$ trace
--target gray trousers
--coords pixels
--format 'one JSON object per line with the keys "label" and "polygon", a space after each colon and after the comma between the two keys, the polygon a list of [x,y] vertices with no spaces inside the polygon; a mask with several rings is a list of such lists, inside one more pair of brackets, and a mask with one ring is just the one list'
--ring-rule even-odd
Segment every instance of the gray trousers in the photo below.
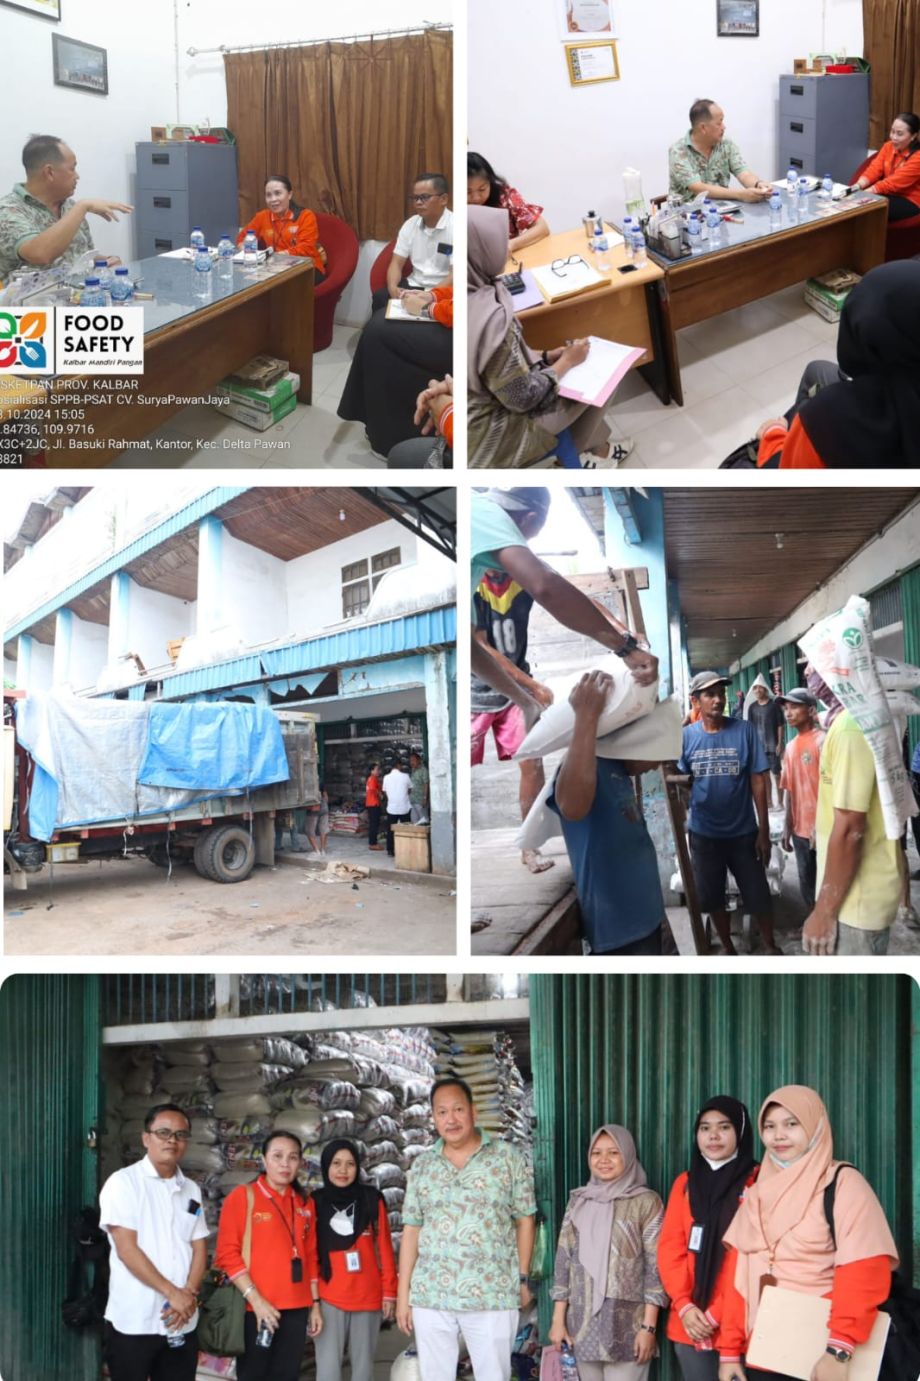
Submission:
{"label": "gray trousers", "polygon": [[347,1344],[350,1365],[351,1381],[373,1381],[375,1352],[382,1319],[381,1311],[343,1311],[323,1300],[322,1305],[323,1329],[314,1341],[318,1381],[342,1381],[342,1361]]}
{"label": "gray trousers", "polygon": [[586,1361],[578,1358],[576,1353],[577,1367],[580,1381],[646,1381],[651,1363],[640,1364],[634,1361],[618,1363]]}
{"label": "gray trousers", "polygon": [[824,361],[813,361],[806,366],[801,378],[794,406],[786,416],[794,415],[802,404],[824,387],[846,380],[847,376],[843,374],[836,362]]}
{"label": "gray trousers", "polygon": [[683,1381],[718,1381],[719,1355],[716,1350],[698,1351],[691,1345],[675,1342],[674,1346]]}

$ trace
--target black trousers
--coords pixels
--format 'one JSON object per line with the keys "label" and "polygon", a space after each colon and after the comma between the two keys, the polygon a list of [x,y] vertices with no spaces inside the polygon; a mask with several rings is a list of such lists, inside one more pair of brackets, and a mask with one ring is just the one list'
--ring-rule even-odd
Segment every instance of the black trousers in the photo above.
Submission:
{"label": "black trousers", "polygon": [[305,1348],[309,1311],[304,1308],[280,1310],[280,1322],[273,1336],[271,1347],[264,1349],[256,1346],[257,1329],[255,1315],[248,1311],[245,1318],[245,1353],[237,1359],[237,1381],[298,1381],[301,1362]]}
{"label": "black trousers", "polygon": [[894,195],[890,195],[886,198],[888,202],[888,221],[891,223],[920,216],[920,207],[906,198]]}
{"label": "black trousers", "polygon": [[[376,290],[372,295],[372,310],[376,311],[386,307],[390,296],[388,288],[386,286]],[[411,286],[409,282],[404,276],[400,281],[398,286],[402,289],[407,289]],[[417,289],[419,292],[423,289]]]}
{"label": "black trousers", "polygon": [[378,836],[380,826],[381,806],[367,806],[368,824],[368,840],[369,846],[373,846],[377,844]]}
{"label": "black trousers", "polygon": [[401,814],[392,814],[388,812],[387,817],[387,831],[386,835],[387,853],[391,856],[395,856],[395,838],[392,832],[392,825],[395,823],[405,823],[410,821],[411,817],[411,813]]}
{"label": "black trousers", "polygon": [[198,1357],[197,1329],[186,1334],[184,1346],[175,1348],[169,1346],[166,1337],[157,1334],[130,1335],[121,1333],[109,1323],[106,1323],[104,1350],[112,1381],[195,1381]]}

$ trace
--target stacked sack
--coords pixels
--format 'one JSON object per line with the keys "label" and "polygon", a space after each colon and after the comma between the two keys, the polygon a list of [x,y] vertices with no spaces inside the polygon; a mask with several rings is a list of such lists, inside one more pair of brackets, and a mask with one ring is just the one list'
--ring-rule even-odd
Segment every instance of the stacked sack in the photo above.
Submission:
{"label": "stacked sack", "polygon": [[454,1075],[464,1080],[471,1088],[476,1106],[478,1125],[490,1133],[518,1144],[529,1154],[532,1146],[532,1097],[516,1064],[512,1039],[507,1034],[495,1031],[433,1032],[437,1055],[437,1074],[439,1078]]}

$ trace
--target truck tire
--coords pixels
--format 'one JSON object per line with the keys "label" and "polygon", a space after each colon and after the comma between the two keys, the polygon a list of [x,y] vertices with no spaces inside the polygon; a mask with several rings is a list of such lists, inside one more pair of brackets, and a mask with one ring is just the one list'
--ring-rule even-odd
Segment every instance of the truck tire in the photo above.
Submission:
{"label": "truck tire", "polygon": [[255,861],[255,843],[247,828],[240,825],[229,824],[207,831],[207,843],[202,845],[202,856],[209,878],[220,883],[233,883],[243,881],[251,875]]}
{"label": "truck tire", "polygon": [[196,870],[205,880],[216,881],[209,870],[208,857],[209,846],[214,832],[213,828],[205,828],[198,836],[194,847],[193,862]]}

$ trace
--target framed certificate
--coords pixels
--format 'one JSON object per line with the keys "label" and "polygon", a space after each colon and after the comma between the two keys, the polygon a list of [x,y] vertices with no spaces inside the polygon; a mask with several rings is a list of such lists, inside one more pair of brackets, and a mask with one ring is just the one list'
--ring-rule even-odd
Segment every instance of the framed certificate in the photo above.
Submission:
{"label": "framed certificate", "polygon": [[590,35],[604,33],[612,33],[612,19],[610,11],[610,0],[560,0],[564,11],[563,20],[565,37],[570,38],[581,34]]}
{"label": "framed certificate", "polygon": [[759,0],[717,0],[717,36],[757,37],[759,33]]}
{"label": "framed certificate", "polygon": [[570,84],[574,86],[621,79],[618,61],[616,40],[605,40],[588,43],[569,44],[566,48],[566,54]]}

